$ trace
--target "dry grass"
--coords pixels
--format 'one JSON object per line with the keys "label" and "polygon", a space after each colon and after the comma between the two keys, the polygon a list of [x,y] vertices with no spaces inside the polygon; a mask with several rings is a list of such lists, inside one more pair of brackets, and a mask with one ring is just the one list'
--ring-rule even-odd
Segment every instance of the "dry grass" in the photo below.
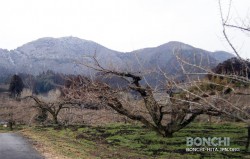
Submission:
{"label": "dry grass", "polygon": [[34,133],[28,129],[23,129],[25,130],[20,131],[21,134],[27,138],[32,141],[32,144],[35,149],[47,159],[72,159],[74,158],[65,157],[67,156],[63,155],[61,151],[59,150],[58,149],[57,145],[54,144],[50,141],[49,141],[47,136],[42,136],[41,134],[35,133]]}

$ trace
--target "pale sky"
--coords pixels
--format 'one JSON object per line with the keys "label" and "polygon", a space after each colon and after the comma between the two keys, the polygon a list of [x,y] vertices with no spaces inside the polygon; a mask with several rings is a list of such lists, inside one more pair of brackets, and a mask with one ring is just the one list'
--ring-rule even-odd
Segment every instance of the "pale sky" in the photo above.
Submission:
{"label": "pale sky", "polygon": [[[88,40],[94,41],[111,49],[125,52],[147,47],[154,47],[172,41],[180,41],[196,47],[211,51],[222,50],[232,52],[223,37],[219,9],[218,0],[2,0],[0,3],[0,48],[7,49],[13,49],[26,43],[44,37],[54,37],[73,36]],[[250,0],[233,0],[229,22],[241,24],[242,20],[248,18],[246,22],[250,23]],[[234,31],[227,32],[230,38],[243,57],[250,57],[250,53],[246,52],[250,50],[250,36],[234,29],[229,29]],[[223,4],[223,10],[226,16],[229,0],[222,0]]]}

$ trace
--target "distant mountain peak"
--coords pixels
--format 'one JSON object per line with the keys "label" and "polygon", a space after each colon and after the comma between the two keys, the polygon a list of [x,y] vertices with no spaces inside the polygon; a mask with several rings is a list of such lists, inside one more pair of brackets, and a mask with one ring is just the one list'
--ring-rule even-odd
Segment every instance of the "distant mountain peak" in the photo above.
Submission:
{"label": "distant mountain peak", "polygon": [[171,41],[169,42],[159,46],[160,47],[164,47],[170,49],[183,49],[184,50],[195,49],[193,46],[186,44],[182,42],[176,41]]}
{"label": "distant mountain peak", "polygon": [[[176,41],[169,41],[169,42],[165,44],[170,45],[187,45],[189,44],[182,43],[184,42]],[[191,45],[189,45],[189,46],[190,46]]]}
{"label": "distant mountain peak", "polygon": [[90,40],[82,39],[77,37],[71,36],[67,36],[63,37],[57,38],[58,40],[67,41],[81,42],[85,42],[96,43]]}
{"label": "distant mountain peak", "polygon": [[90,43],[95,43],[95,42],[88,40],[82,39],[77,37],[71,36],[67,36],[63,37],[56,38],[52,37],[46,37],[40,38],[36,40],[29,42],[23,45],[23,46],[29,44],[47,43],[52,42],[57,42],[55,41],[62,42],[77,43],[89,42]]}
{"label": "distant mountain peak", "polygon": [[68,54],[74,52],[82,52],[90,49],[91,48],[100,48],[104,47],[100,45],[99,44],[89,40],[81,39],[77,37],[69,36],[65,37],[58,37],[60,38],[48,37],[40,38],[36,40],[32,41],[21,46],[14,50],[17,51],[23,52],[25,53],[29,56],[30,53],[37,52],[35,53],[36,55],[40,54],[41,56],[45,56],[51,54],[59,54],[63,53]]}

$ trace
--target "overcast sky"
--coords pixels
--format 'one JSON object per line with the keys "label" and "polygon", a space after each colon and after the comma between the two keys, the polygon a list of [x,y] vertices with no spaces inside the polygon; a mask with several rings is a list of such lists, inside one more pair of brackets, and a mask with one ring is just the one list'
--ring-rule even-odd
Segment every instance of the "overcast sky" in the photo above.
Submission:
{"label": "overcast sky", "polygon": [[[111,49],[124,52],[147,47],[154,47],[170,41],[179,41],[201,48],[211,51],[220,50],[231,51],[223,37],[219,9],[218,0],[2,0],[0,3],[0,48],[9,49],[13,49],[26,43],[42,37],[54,37],[73,36],[88,40],[94,41]],[[233,0],[229,22],[240,24],[242,19],[245,19],[250,13],[250,0]],[[250,50],[250,36],[241,32],[233,31],[229,31],[229,37],[240,51],[243,57],[250,57],[250,53],[246,52]],[[228,0],[222,0],[223,9],[225,16],[228,8]],[[250,24],[250,18],[247,23]]]}

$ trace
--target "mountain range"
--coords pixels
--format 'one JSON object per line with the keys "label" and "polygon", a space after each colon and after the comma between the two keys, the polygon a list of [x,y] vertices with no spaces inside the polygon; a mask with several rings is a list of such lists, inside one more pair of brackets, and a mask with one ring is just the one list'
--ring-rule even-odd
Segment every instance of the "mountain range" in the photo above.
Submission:
{"label": "mountain range", "polygon": [[180,61],[178,61],[177,56],[193,64],[201,65],[210,68],[234,56],[232,54],[223,51],[211,52],[191,46],[190,45],[175,41],[169,42],[159,46],[155,47],[141,49],[129,52],[121,52],[109,49],[95,42],[74,37],[68,37],[56,38],[46,37],[25,44],[13,50],[0,49],[0,76],[4,76],[8,74],[19,73],[27,73],[36,75],[44,71],[49,70],[66,74],[83,74],[85,75],[91,73],[91,70],[83,66],[87,62],[91,62],[89,56],[95,56],[102,66],[108,68],[119,70],[135,72],[150,72],[151,76],[155,70],[162,70],[169,74],[176,74],[181,70]]}

